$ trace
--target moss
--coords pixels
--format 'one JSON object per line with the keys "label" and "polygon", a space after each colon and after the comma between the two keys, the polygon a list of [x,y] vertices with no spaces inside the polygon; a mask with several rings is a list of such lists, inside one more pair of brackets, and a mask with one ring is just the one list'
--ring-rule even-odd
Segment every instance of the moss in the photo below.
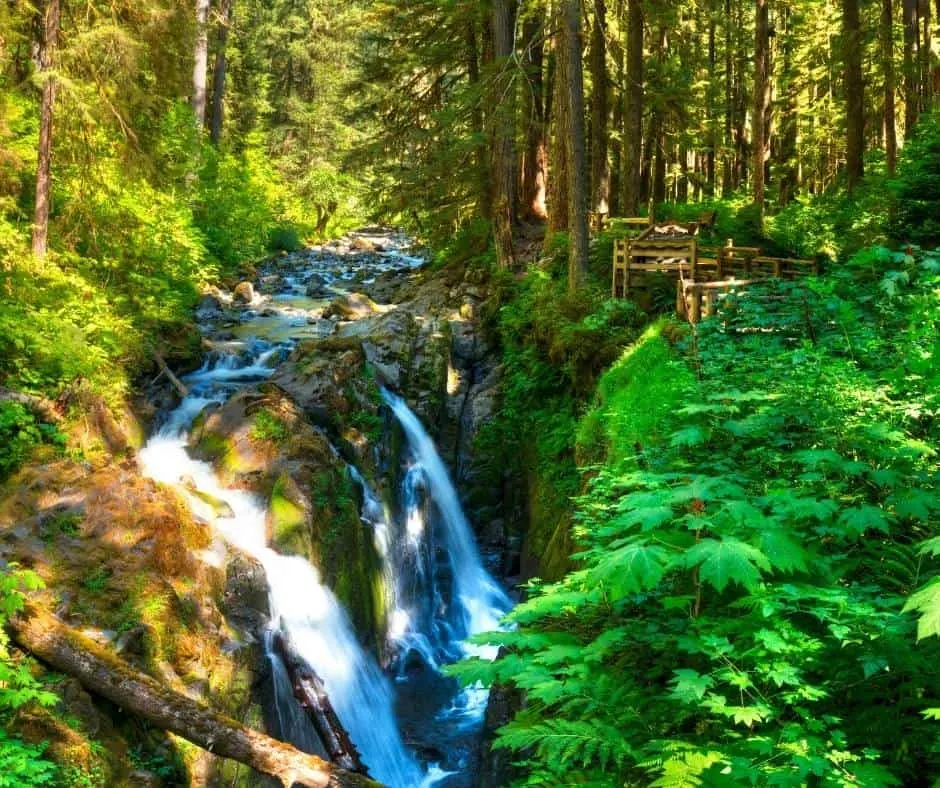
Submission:
{"label": "moss", "polygon": [[686,364],[677,358],[664,335],[670,331],[671,321],[662,319],[650,326],[644,333],[599,380],[593,406],[579,423],[577,434],[577,457],[579,465],[584,466],[604,461],[618,463],[635,456],[647,444],[658,440],[669,416],[688,402],[695,385],[694,376]]}
{"label": "moss", "polygon": [[310,547],[309,533],[306,527],[306,514],[303,508],[288,497],[289,476],[281,475],[274,483],[270,497],[270,512],[273,541],[281,551],[299,555],[308,555]]}

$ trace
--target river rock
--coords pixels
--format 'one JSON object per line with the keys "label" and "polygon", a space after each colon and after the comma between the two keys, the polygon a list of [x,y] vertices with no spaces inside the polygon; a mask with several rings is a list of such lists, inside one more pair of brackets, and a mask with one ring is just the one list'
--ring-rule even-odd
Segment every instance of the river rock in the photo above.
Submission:
{"label": "river rock", "polygon": [[325,279],[317,275],[313,275],[307,284],[305,292],[306,296],[310,298],[324,298],[329,296],[330,292]]}
{"label": "river rock", "polygon": [[275,273],[261,277],[258,289],[261,293],[267,294],[271,294],[279,292],[284,288],[284,278],[279,274]]}
{"label": "river rock", "polygon": [[250,281],[245,280],[238,283],[235,288],[233,294],[233,300],[237,303],[242,303],[247,304],[252,302],[255,296],[254,287]]}
{"label": "river rock", "polygon": [[219,299],[215,295],[207,294],[201,297],[195,313],[197,321],[206,321],[221,317],[223,313],[222,305]]}
{"label": "river rock", "polygon": [[382,311],[381,307],[364,294],[360,293],[348,293],[340,296],[328,305],[323,313],[323,317],[328,318],[335,316],[347,320],[356,320]]}
{"label": "river rock", "polygon": [[254,558],[239,551],[230,553],[225,570],[225,584],[221,607],[223,613],[230,624],[243,634],[260,638],[261,633],[269,618],[269,597],[267,579],[262,565]]}
{"label": "river rock", "polygon": [[374,242],[366,238],[359,236],[353,238],[350,244],[350,249],[357,252],[375,252],[376,248]]}

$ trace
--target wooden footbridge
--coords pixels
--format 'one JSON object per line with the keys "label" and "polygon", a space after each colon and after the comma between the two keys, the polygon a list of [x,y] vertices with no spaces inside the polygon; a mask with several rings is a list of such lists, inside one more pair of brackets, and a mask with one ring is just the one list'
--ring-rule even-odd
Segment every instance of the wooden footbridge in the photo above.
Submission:
{"label": "wooden footbridge", "polygon": [[612,276],[612,297],[627,298],[631,289],[647,287],[650,274],[662,273],[676,280],[676,308],[678,314],[694,323],[714,312],[718,299],[724,294],[741,289],[766,278],[793,278],[818,273],[818,262],[813,260],[765,256],[760,248],[735,246],[730,238],[723,247],[699,246],[697,234],[704,221],[714,223],[714,213],[702,215],[699,221],[686,224],[673,222],[651,223],[646,219],[610,220],[614,224],[621,222],[631,231],[643,226],[632,238],[615,239]]}

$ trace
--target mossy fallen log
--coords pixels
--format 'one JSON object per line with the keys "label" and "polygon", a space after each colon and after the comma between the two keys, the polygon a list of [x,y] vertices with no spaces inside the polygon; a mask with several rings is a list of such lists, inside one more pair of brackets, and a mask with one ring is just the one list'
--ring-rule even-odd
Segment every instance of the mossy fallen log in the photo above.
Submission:
{"label": "mossy fallen log", "polygon": [[57,670],[74,677],[89,691],[103,697],[160,728],[172,732],[217,755],[244,763],[259,772],[275,777],[285,786],[296,786],[340,788],[378,785],[366,777],[347,771],[244,726],[238,722],[162,685],[153,678],[132,668],[103,646],[64,624],[57,618],[37,605],[29,604],[24,611],[8,622],[7,629],[14,642]]}

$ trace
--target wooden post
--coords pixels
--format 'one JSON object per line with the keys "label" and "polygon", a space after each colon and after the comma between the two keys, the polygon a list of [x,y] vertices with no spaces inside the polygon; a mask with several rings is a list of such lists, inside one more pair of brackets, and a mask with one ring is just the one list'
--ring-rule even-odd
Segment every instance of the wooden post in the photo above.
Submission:
{"label": "wooden post", "polygon": [[690,322],[694,324],[700,322],[702,310],[702,290],[695,282],[691,286],[692,293]]}

